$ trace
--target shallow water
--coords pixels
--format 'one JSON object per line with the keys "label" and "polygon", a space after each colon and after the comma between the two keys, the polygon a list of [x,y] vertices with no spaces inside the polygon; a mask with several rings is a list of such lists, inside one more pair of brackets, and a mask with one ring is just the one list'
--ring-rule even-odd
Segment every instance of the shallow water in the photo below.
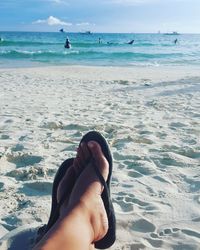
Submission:
{"label": "shallow water", "polygon": [[[200,65],[200,35],[188,34],[175,35],[153,34],[122,34],[96,33],[88,35],[77,33],[72,33],[24,32],[1,32],[0,37],[4,40],[0,42],[0,67],[5,67],[5,65],[14,66],[19,66],[19,61],[22,66],[27,66],[40,63],[49,64],[61,64],[68,65],[72,64],[91,65],[114,65],[145,66],[152,65],[156,66],[163,65]],[[71,49],[65,49],[64,44],[67,36],[69,37],[72,47]],[[132,45],[126,44],[134,38],[134,42]],[[173,44],[176,37],[178,40],[177,44]],[[101,38],[101,42],[99,45],[99,38]]]}

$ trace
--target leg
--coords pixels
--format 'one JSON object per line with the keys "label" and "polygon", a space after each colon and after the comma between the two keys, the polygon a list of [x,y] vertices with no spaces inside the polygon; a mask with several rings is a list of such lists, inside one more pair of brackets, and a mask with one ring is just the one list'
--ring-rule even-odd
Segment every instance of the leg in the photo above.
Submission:
{"label": "leg", "polygon": [[82,142],[79,146],[77,150],[77,155],[75,159],[69,159],[61,165],[58,171],[54,180],[53,186],[51,211],[48,223],[39,229],[38,233],[37,242],[43,237],[45,233],[47,233],[52,226],[56,222],[59,217],[60,209],[60,202],[62,203],[63,199],[63,197],[67,204],[67,200],[68,201],[74,185],[80,174],[83,169],[84,163],[90,159],[91,155],[88,149],[88,148],[84,142]]}
{"label": "leg", "polygon": [[98,178],[95,173],[93,165],[94,164],[98,167],[103,177],[106,179],[108,175],[109,166],[103,154],[99,145],[95,142],[90,142],[88,145],[92,154],[93,161],[85,166],[73,189],[67,205],[64,203],[58,220],[42,239],[35,247],[34,250],[42,249],[45,250],[57,249],[64,250],[68,249],[71,250],[89,250],[94,249],[93,243],[104,237],[108,229],[108,222],[105,209],[101,198],[102,186]]}

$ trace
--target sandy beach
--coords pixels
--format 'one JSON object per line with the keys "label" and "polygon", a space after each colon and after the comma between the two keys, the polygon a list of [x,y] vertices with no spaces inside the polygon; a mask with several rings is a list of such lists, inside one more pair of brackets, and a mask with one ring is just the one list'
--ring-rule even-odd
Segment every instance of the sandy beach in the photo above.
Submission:
{"label": "sandy beach", "polygon": [[112,196],[117,218],[117,241],[110,249],[117,250],[162,249],[185,250],[195,250],[200,249],[200,100],[200,72],[198,67],[166,67],[106,67],[58,66],[60,67],[22,68],[0,69],[0,239],[0,249],[9,249],[11,236],[5,237],[6,233],[16,229],[35,228],[47,222],[50,210],[51,189],[54,176],[59,166],[65,159],[75,156],[77,146],[83,135],[91,130],[96,130],[102,133],[109,142],[113,154],[114,166],[112,185]]}

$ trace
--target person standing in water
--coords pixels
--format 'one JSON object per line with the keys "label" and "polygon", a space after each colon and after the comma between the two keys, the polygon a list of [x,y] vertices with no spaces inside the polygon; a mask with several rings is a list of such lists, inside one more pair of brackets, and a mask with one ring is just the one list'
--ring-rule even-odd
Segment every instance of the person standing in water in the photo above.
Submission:
{"label": "person standing in water", "polygon": [[71,44],[68,37],[67,36],[66,41],[64,47],[68,49],[72,48],[71,47]]}
{"label": "person standing in water", "polygon": [[177,44],[178,40],[179,39],[175,39],[174,42],[174,44]]}

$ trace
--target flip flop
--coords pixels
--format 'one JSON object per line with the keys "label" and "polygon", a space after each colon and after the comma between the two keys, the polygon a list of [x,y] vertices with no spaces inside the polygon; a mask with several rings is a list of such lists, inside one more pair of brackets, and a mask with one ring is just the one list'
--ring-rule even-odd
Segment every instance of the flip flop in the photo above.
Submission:
{"label": "flip flop", "polygon": [[81,141],[82,142],[88,143],[90,141],[94,141],[98,143],[101,147],[103,153],[109,164],[109,173],[107,181],[105,181],[96,165],[94,163],[94,167],[97,175],[99,179],[104,187],[104,189],[101,196],[104,204],[108,219],[108,224],[109,226],[107,234],[100,240],[96,242],[95,243],[95,247],[99,249],[104,249],[108,248],[115,242],[116,238],[116,222],[114,210],[111,199],[110,188],[110,186],[112,171],[113,166],[112,161],[112,157],[110,149],[108,144],[106,140],[100,133],[95,131],[91,131],[84,136],[83,137]]}
{"label": "flip flop", "polygon": [[[54,179],[52,190],[52,202],[50,216],[47,224],[44,225],[38,229],[38,236],[37,241],[39,241],[44,234],[48,232],[48,231],[54,224],[57,220],[59,216],[59,211],[60,207],[63,203],[65,200],[65,196],[64,194],[59,203],[57,201],[57,190],[60,182],[64,176],[70,166],[73,164],[74,158],[69,158],[62,163],[58,170]],[[79,147],[82,142],[83,142],[83,138],[79,144]],[[88,158],[88,164],[89,162],[90,158],[89,160]]]}
{"label": "flip flop", "polygon": [[[105,181],[95,164],[94,165],[96,173],[100,180],[104,188],[102,195],[102,200],[103,200],[108,219],[108,223],[109,227],[107,234],[100,240],[95,243],[95,247],[100,249],[104,249],[108,248],[115,242],[116,236],[116,223],[114,210],[111,199],[110,192],[110,186],[112,171],[112,158],[108,143],[103,136],[99,133],[95,131],[91,131],[82,137],[79,146],[83,142],[87,143],[90,141],[96,141],[101,147],[103,153],[109,164],[109,173],[108,178],[106,182]],[[59,168],[54,179],[52,191],[52,203],[50,217],[48,223],[39,229],[38,232],[39,237],[37,241],[39,241],[41,236],[48,232],[48,231],[53,225],[57,220],[59,216],[59,210],[65,199],[64,200],[64,196],[58,204],[57,201],[57,189],[60,182],[64,176],[69,167],[73,164],[74,158],[71,158],[64,161]]]}
{"label": "flip flop", "polygon": [[58,170],[54,179],[52,191],[52,204],[50,216],[49,220],[47,224],[45,232],[47,232],[51,227],[57,220],[59,216],[59,210],[57,200],[57,190],[60,182],[64,176],[69,167],[73,164],[74,158],[70,158],[66,160],[61,164],[61,165]]}
{"label": "flip flop", "polygon": [[[59,203],[57,201],[57,190],[60,182],[64,176],[69,167],[73,164],[74,158],[69,158],[62,163],[58,170],[54,179],[52,190],[52,202],[50,216],[47,224],[44,225],[38,229],[38,237],[36,241],[39,241],[43,235],[49,231],[49,230],[54,224],[57,220],[59,216],[59,211],[60,207],[63,203],[65,200],[65,196],[64,194]],[[79,145],[79,147],[82,142],[83,140],[80,141]],[[89,162],[90,158],[89,160],[88,158],[88,164]]]}
{"label": "flip flop", "polygon": [[73,164],[74,158],[69,158],[62,163],[58,170],[54,179],[52,190],[52,202],[50,216],[47,224],[38,229],[38,233],[39,237],[37,241],[48,231],[57,220],[59,216],[59,211],[57,199],[57,190],[60,182],[64,176],[69,167]]}

